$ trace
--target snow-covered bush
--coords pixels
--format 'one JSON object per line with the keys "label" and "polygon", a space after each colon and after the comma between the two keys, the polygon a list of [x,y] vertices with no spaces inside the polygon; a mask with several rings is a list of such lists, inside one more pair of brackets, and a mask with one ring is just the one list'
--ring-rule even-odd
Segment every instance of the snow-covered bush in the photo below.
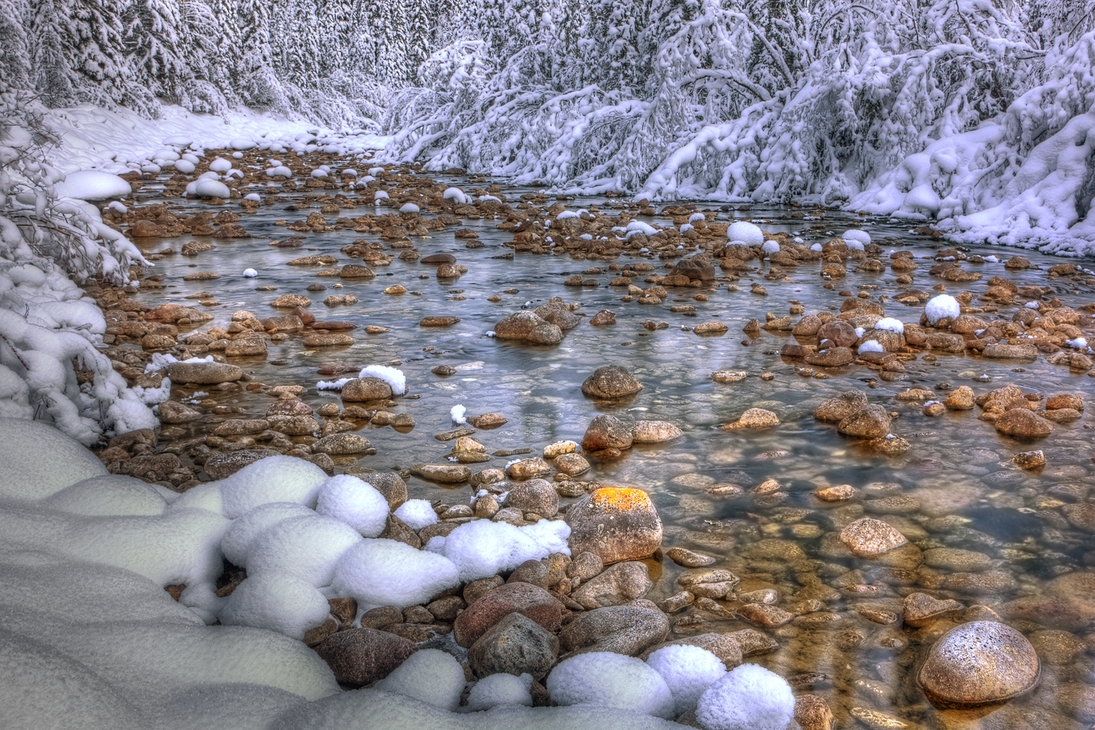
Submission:
{"label": "snow-covered bush", "polygon": [[42,121],[40,104],[23,94],[0,94],[0,416],[51,419],[63,431],[85,444],[95,443],[102,434],[151,427],[158,423],[149,408],[113,369],[109,360],[96,349],[106,328],[98,307],[72,282],[100,276],[119,284],[127,281],[129,264],[143,260],[136,248],[120,234],[106,226],[93,206],[59,196],[54,185],[65,177],[46,162],[45,147],[57,143]]}

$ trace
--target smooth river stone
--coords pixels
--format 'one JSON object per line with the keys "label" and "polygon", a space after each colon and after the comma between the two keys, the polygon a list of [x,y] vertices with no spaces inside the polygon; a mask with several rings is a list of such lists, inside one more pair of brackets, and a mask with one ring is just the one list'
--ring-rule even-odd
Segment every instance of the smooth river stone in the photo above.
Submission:
{"label": "smooth river stone", "polygon": [[975,621],[954,628],[935,643],[917,676],[917,683],[932,703],[941,708],[970,708],[1001,703],[1024,694],[1034,687],[1040,677],[1040,662],[1034,648],[1022,634],[1005,624],[988,621]]}
{"label": "smooth river stone", "polygon": [[864,517],[852,522],[841,531],[839,538],[856,556],[867,558],[874,558],[888,551],[907,543],[906,538],[896,529],[887,523],[879,520]]}

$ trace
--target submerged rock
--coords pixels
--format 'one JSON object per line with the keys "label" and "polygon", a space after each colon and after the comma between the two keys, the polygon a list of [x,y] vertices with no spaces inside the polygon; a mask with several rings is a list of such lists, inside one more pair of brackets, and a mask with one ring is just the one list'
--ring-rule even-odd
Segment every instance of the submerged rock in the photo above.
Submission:
{"label": "submerged rock", "polygon": [[1040,661],[1032,645],[1020,632],[1004,624],[990,621],[975,621],[954,628],[935,643],[917,676],[917,683],[932,703],[941,708],[969,708],[1002,703],[1026,693],[1034,687],[1040,677]]}
{"label": "submerged rock", "polygon": [[887,523],[877,519],[864,517],[852,522],[841,531],[839,538],[856,556],[867,558],[875,558],[908,542],[904,535]]}

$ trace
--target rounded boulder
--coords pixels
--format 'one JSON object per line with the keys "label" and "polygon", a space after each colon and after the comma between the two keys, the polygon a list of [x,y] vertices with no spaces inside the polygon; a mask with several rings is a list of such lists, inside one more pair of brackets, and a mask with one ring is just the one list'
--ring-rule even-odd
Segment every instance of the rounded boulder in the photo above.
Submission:
{"label": "rounded boulder", "polygon": [[941,708],[968,708],[1002,703],[1026,693],[1036,685],[1040,676],[1040,662],[1035,649],[1021,633],[1007,625],[991,621],[977,621],[958,626],[947,633],[933,645],[917,676],[917,683],[932,703]]}

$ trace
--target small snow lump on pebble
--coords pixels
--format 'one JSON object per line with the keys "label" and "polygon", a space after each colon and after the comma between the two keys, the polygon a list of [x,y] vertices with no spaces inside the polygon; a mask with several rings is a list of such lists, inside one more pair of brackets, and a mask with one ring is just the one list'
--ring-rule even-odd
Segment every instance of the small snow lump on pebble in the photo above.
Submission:
{"label": "small snow lump on pebble", "polygon": [[929,300],[925,307],[925,311],[929,324],[934,325],[941,320],[946,318],[955,319],[960,316],[961,312],[960,306],[958,302],[954,297],[944,294],[936,296]]}

